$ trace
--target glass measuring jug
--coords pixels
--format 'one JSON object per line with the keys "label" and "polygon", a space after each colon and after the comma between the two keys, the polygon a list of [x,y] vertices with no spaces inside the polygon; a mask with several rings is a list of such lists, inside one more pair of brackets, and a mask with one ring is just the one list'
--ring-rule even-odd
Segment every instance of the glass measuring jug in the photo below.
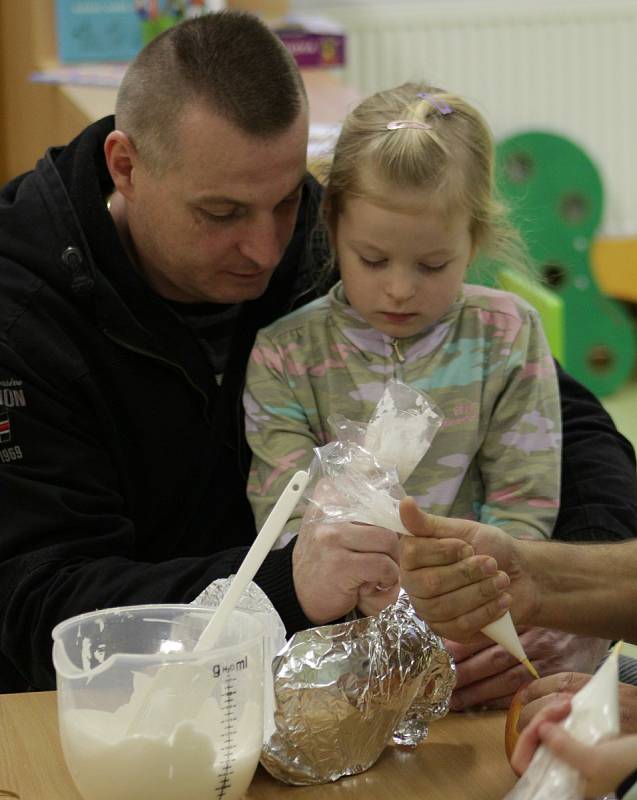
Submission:
{"label": "glass measuring jug", "polygon": [[53,629],[53,658],[57,676],[59,727],[66,763],[83,800],[138,800],[144,796],[158,800],[236,800],[244,795],[259,761],[263,734],[263,630],[258,618],[234,610],[214,649],[192,652],[200,636],[216,609],[181,605],[149,605],[102,610],[67,619]]}

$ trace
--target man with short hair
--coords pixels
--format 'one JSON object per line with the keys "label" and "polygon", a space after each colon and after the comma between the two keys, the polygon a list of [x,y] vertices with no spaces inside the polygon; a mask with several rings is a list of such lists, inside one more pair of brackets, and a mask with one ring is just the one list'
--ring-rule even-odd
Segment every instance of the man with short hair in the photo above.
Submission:
{"label": "man with short hair", "polygon": [[[8,183],[0,192],[0,407],[4,411],[0,455],[0,692],[53,687],[50,629],[61,620],[92,609],[141,603],[190,602],[215,579],[235,573],[256,531],[244,490],[251,458],[245,441],[241,397],[246,363],[257,330],[313,296],[315,282],[311,238],[321,190],[305,170],[308,118],[307,100],[296,65],[279,40],[255,17],[226,11],[181,23],[152,42],[131,65],[118,95],[116,116],[91,125],[66,147],[51,149],[32,171]],[[362,538],[351,524],[340,529],[311,526],[285,548],[271,553],[255,578],[279,611],[289,632],[347,614],[378,585],[390,586],[398,580],[398,544],[393,533],[368,527]],[[637,509],[632,452],[593,398],[563,374],[565,405],[565,501],[559,525],[565,536],[586,536],[589,508],[596,507],[595,526],[612,538],[630,537]],[[574,492],[572,476],[594,474],[584,498]],[[594,452],[589,446],[592,429],[599,436]]]}
{"label": "man with short hair", "polygon": [[[308,111],[304,87],[294,61],[280,40],[252,15],[223,12],[182,23],[153,41],[130,66],[119,93],[115,117],[92,124],[66,147],[52,149],[33,171],[4,186],[0,201],[0,390],[4,389],[9,439],[0,443],[2,498],[0,505],[0,691],[53,687],[50,630],[60,620],[90,609],[128,604],[190,601],[215,579],[235,572],[256,532],[244,490],[251,459],[245,442],[241,396],[246,362],[257,330],[302,302],[313,286],[309,243],[321,191],[306,171]],[[309,625],[313,606],[301,607],[293,583],[303,580],[303,567],[292,570],[292,546],[271,554],[256,577],[292,631]],[[382,580],[389,566],[395,581],[397,565],[388,554],[372,554],[370,580]],[[356,552],[326,571],[356,577]]]}

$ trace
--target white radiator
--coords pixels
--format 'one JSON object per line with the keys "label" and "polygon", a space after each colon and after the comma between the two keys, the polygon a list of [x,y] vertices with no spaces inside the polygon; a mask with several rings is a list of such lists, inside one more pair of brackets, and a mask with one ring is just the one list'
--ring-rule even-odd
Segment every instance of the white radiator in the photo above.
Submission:
{"label": "white radiator", "polygon": [[347,80],[365,95],[410,79],[425,79],[468,97],[485,115],[498,139],[523,130],[540,129],[565,135],[583,147],[601,171],[605,192],[605,215],[602,232],[607,235],[637,235],[637,0],[575,0],[549,3],[538,0],[503,0],[488,2],[477,0],[424,0],[420,2],[368,3],[311,3],[313,12],[342,23],[347,31]]}

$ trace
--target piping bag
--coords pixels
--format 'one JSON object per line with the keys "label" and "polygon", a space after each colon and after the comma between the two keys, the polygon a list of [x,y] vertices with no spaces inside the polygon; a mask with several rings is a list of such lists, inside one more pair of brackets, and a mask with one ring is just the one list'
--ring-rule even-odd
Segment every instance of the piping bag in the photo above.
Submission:
{"label": "piping bag", "polygon": [[[398,508],[401,497],[406,496],[402,486],[426,453],[443,421],[443,414],[427,394],[392,378],[388,383],[368,423],[355,422],[338,415],[330,415],[328,422],[338,440],[315,450],[321,477],[330,479],[336,493],[332,501],[326,504],[325,493],[321,504],[308,495],[308,503],[322,506],[323,516],[377,525],[411,536],[402,524]],[[503,616],[483,628],[482,632],[520,661],[534,678],[540,677],[527,657],[508,610]],[[313,466],[316,470],[316,458]]]}
{"label": "piping bag", "polygon": [[537,679],[540,677],[537,671],[526,655],[512,620],[511,614],[507,611],[503,616],[481,629],[481,632],[501,646],[522,663],[533,677]]}
{"label": "piping bag", "polygon": [[[572,697],[570,714],[559,725],[580,743],[592,745],[606,738],[619,735],[620,723],[618,682],[618,656],[622,643],[618,642],[615,648],[586,685]],[[585,781],[578,770],[563,761],[543,744],[539,745],[524,774],[504,800],[583,800],[585,796]]]}

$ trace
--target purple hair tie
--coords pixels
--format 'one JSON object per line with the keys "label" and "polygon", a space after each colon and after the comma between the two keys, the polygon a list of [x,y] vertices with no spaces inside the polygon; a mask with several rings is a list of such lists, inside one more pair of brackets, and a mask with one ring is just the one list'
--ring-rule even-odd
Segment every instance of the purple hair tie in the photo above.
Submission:
{"label": "purple hair tie", "polygon": [[416,96],[422,99],[426,100],[438,110],[440,114],[446,115],[452,113],[453,113],[453,108],[443,100],[438,99],[437,100],[433,94],[425,92],[421,92],[416,94]]}

